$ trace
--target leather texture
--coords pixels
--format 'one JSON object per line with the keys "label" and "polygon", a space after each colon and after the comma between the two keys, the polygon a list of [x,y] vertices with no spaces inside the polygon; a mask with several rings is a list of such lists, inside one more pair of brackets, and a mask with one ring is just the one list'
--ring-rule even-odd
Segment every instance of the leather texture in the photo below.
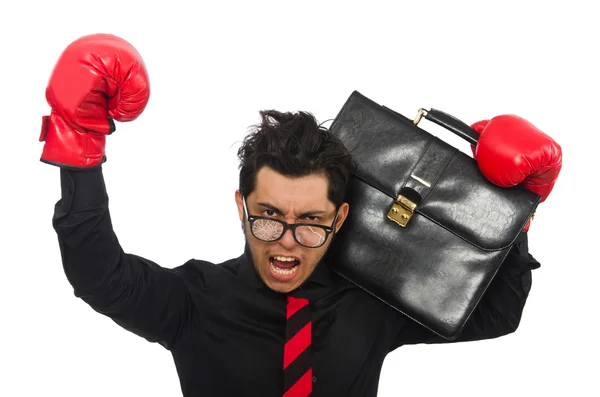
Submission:
{"label": "leather texture", "polygon": [[[521,187],[501,188],[488,181],[481,173],[475,160],[438,138],[416,126],[410,120],[354,91],[332,124],[330,131],[343,141],[352,154],[357,166],[351,177],[346,197],[350,207],[349,215],[328,252],[333,270],[368,292],[446,339],[456,339],[518,236],[540,201],[539,196]],[[387,215],[400,191],[409,193],[418,206],[405,228],[388,219]]]}

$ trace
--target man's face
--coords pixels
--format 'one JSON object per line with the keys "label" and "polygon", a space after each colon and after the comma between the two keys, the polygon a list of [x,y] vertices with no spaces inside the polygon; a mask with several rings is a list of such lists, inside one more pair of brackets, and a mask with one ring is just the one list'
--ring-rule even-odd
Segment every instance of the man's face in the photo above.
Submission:
{"label": "man's face", "polygon": [[[336,216],[336,208],[328,198],[328,180],[324,174],[313,174],[303,177],[291,178],[284,176],[265,166],[257,173],[255,190],[245,199],[249,215],[267,217],[290,223],[306,223],[331,226]],[[250,231],[249,224],[245,217],[242,197],[238,189],[236,193],[236,201],[240,218],[244,224],[245,235],[252,254],[255,269],[265,284],[274,291],[286,293],[298,288],[311,274],[331,243],[331,233],[323,246],[316,248],[304,247],[295,240],[291,230],[287,230],[279,240],[272,242],[262,241],[254,237]],[[335,226],[335,231],[339,230],[348,213],[348,203],[343,203],[340,207]]]}

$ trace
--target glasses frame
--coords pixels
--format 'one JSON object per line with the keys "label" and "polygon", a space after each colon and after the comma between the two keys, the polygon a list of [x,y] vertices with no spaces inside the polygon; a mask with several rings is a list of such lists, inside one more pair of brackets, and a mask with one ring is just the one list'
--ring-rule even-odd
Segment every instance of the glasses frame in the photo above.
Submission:
{"label": "glasses frame", "polygon": [[[308,248],[320,248],[326,243],[330,234],[334,232],[336,223],[339,213],[339,207],[336,208],[336,213],[331,226],[308,223],[296,223],[290,224],[284,221],[268,217],[258,216],[251,216],[248,211],[245,196],[243,199],[243,204],[246,217],[250,225],[250,230],[253,236],[257,239],[264,242],[275,242],[279,240],[284,236],[288,229],[292,230],[292,234],[295,241],[302,246]],[[273,240],[265,240],[258,237],[254,234],[253,225],[255,221],[261,219],[272,221],[279,223],[283,225],[283,229],[280,236]],[[325,237],[322,244],[315,246],[309,246],[301,243],[296,236],[296,228],[300,226],[317,227],[325,231]]]}

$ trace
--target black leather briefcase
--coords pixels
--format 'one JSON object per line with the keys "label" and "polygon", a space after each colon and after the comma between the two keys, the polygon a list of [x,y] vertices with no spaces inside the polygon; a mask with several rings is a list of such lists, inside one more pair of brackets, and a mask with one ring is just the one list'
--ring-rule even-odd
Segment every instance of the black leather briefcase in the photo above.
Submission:
{"label": "black leather briefcase", "polygon": [[[352,154],[357,166],[351,177],[346,198],[351,207],[348,218],[336,237],[328,254],[334,259],[328,261],[335,271],[379,299],[446,339],[451,340],[457,337],[496,273],[517,237],[533,214],[540,200],[539,196],[521,187],[501,188],[488,181],[481,173],[474,159],[420,128],[416,122],[376,103],[355,91],[351,95],[330,127],[330,131],[342,140]],[[474,146],[479,135],[466,124],[447,114],[432,109],[418,114],[461,136]]]}

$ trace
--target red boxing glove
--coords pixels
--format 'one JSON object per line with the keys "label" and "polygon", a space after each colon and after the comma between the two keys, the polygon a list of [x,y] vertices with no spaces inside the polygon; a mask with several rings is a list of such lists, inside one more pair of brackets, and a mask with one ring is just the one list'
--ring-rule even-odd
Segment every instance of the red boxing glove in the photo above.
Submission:
{"label": "red boxing glove", "polygon": [[90,168],[100,165],[105,159],[105,137],[115,130],[113,119],[122,122],[132,121],[142,113],[149,99],[150,89],[148,75],[143,60],[135,48],[125,40],[110,34],[95,34],[82,37],[70,44],[62,53],[55,66],[46,89],[46,99],[52,109],[50,116],[44,116],[39,140],[45,142],[40,161],[67,168]]}
{"label": "red boxing glove", "polygon": [[[521,184],[529,190],[541,196],[541,202],[545,201],[553,188],[561,169],[562,163],[562,153],[560,145],[525,119],[512,115],[503,115],[475,123],[471,127],[480,134],[477,146],[473,148],[474,156],[483,175],[494,184],[503,187],[510,187]],[[529,222],[528,222],[524,230],[529,230]]]}

